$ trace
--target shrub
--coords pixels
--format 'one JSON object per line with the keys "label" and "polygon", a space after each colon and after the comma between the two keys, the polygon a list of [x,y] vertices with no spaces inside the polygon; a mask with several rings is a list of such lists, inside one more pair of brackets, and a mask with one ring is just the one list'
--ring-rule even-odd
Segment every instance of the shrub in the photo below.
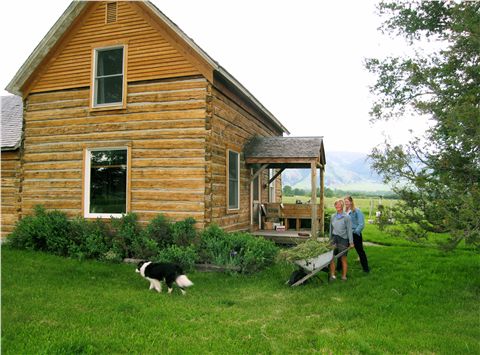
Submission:
{"label": "shrub", "polygon": [[134,240],[131,247],[131,253],[133,257],[143,259],[149,259],[158,254],[159,250],[160,250],[156,241],[147,237],[143,232],[139,237]]}
{"label": "shrub", "polygon": [[109,250],[111,242],[111,232],[108,225],[99,219],[93,221],[89,221],[82,218],[76,218],[71,221],[71,226],[72,232],[68,255],[81,259],[87,258],[92,259],[101,259],[104,254]]}
{"label": "shrub", "polygon": [[134,213],[128,213],[119,218],[111,218],[111,225],[114,231],[114,237],[113,237],[111,250],[116,253],[120,255],[121,258],[130,257],[128,258],[134,257],[133,252],[134,247],[132,246],[136,243],[140,243],[138,241],[141,237],[141,228],[138,223],[138,216]]}
{"label": "shrub", "polygon": [[36,205],[34,215],[25,217],[18,221],[16,226],[9,238],[11,245],[16,248],[45,251],[58,255],[64,256],[68,256],[69,244],[71,243],[70,238],[72,231],[70,223],[65,213],[57,210],[51,211],[47,211],[41,206]]}
{"label": "shrub", "polygon": [[164,248],[174,244],[174,241],[172,231],[172,225],[170,221],[163,215],[159,214],[148,223],[144,230],[144,236],[149,239],[154,240],[159,248]]}
{"label": "shrub", "polygon": [[197,259],[197,254],[195,248],[192,246],[181,246],[173,245],[161,250],[156,258],[156,261],[163,262],[168,262],[175,263],[181,266],[185,272],[193,270],[195,263]]}
{"label": "shrub", "polygon": [[200,262],[211,263],[219,265],[226,265],[230,264],[232,251],[232,247],[226,238],[226,233],[221,228],[214,224],[212,224],[202,231],[200,235],[200,242],[197,248]]}
{"label": "shrub", "polygon": [[260,270],[270,265],[274,262],[278,249],[274,243],[259,237],[255,237],[248,233],[243,232],[227,233],[215,225],[210,225],[200,234],[200,243],[198,247],[199,259],[203,262],[227,266],[239,266],[242,272],[252,272]]}
{"label": "shrub", "polygon": [[195,224],[196,222],[194,218],[189,217],[182,221],[177,222],[173,224],[172,228],[173,244],[179,246],[188,246],[197,243],[197,233],[195,229]]}
{"label": "shrub", "polygon": [[274,243],[260,237],[255,237],[247,233],[238,233],[237,236],[243,244],[240,250],[240,265],[242,272],[250,272],[248,273],[259,271],[273,264],[279,249]]}

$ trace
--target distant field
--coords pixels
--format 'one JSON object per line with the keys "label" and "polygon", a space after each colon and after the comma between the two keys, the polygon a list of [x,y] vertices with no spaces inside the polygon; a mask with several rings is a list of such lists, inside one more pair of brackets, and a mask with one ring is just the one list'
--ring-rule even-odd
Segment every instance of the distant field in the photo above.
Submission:
{"label": "distant field", "polygon": [[[378,205],[382,202],[384,206],[389,207],[393,206],[397,201],[392,199],[384,199],[380,200],[380,198],[354,198],[355,203],[357,207],[361,209],[364,213],[367,218],[372,208],[372,215],[374,215]],[[305,203],[311,199],[305,196],[283,196],[282,202],[287,203],[294,203],[298,200],[302,201],[302,203]],[[334,209],[333,203],[339,197],[329,197],[325,199],[325,204],[328,209]]]}

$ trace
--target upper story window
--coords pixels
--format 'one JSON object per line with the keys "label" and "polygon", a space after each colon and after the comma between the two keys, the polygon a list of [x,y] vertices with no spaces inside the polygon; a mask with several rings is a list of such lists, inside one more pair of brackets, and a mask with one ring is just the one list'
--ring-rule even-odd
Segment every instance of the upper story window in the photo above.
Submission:
{"label": "upper story window", "polygon": [[93,88],[92,100],[93,102],[93,107],[118,106],[123,105],[124,101],[124,88],[125,82],[124,78],[125,66],[125,45],[112,47],[95,49],[94,52],[94,65]]}

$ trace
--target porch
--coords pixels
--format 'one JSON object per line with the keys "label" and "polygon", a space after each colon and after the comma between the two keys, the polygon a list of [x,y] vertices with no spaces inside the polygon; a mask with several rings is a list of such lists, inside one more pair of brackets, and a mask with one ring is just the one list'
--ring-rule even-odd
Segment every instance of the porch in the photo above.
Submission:
{"label": "porch", "polygon": [[[324,181],[326,160],[323,143],[323,137],[255,137],[244,146],[245,162],[251,168],[250,187],[250,231],[260,234],[268,238],[275,238],[289,243],[299,241],[298,237],[307,238],[313,236],[323,235],[324,223]],[[254,194],[258,189],[253,186],[265,169],[276,169],[277,173],[269,179],[267,186],[280,176],[283,171],[289,169],[311,169],[311,196],[310,203],[302,204],[287,204],[271,202],[266,202],[258,193]],[[285,227],[285,231],[275,231],[273,223],[279,223]],[[320,197],[317,197],[317,180],[319,170],[319,182]],[[309,230],[309,232],[304,231],[299,235],[300,230]]]}

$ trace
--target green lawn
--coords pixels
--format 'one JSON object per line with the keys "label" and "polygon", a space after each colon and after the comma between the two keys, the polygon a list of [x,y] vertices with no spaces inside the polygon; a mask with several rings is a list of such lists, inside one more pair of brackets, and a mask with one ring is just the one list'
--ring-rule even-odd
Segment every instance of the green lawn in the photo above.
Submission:
{"label": "green lawn", "polygon": [[368,276],[362,272],[354,250],[349,255],[349,281],[326,284],[326,273],[305,286],[292,288],[283,284],[294,268],[290,265],[278,265],[258,274],[249,276],[194,272],[188,275],[195,284],[184,297],[177,291],[171,295],[148,292],[148,283],[135,273],[133,265],[71,260],[41,253],[2,249],[2,354],[291,354],[327,353],[342,354],[480,354],[480,311],[478,302],[480,294],[480,255],[461,249],[447,255],[430,247],[419,248],[402,246],[366,246],[372,270]]}
{"label": "green lawn", "polygon": [[[359,207],[365,215],[366,219],[369,217],[370,209],[371,204],[373,204],[372,209],[372,218],[374,218],[377,208],[380,202],[380,198],[375,198],[354,198],[355,203],[356,207]],[[304,203],[310,200],[310,196],[282,196],[282,202],[287,203],[295,203],[298,199]],[[329,209],[334,211],[334,202],[341,197],[325,197],[325,206]],[[381,200],[382,204],[386,207],[391,207],[396,204],[397,200],[385,198]]]}

